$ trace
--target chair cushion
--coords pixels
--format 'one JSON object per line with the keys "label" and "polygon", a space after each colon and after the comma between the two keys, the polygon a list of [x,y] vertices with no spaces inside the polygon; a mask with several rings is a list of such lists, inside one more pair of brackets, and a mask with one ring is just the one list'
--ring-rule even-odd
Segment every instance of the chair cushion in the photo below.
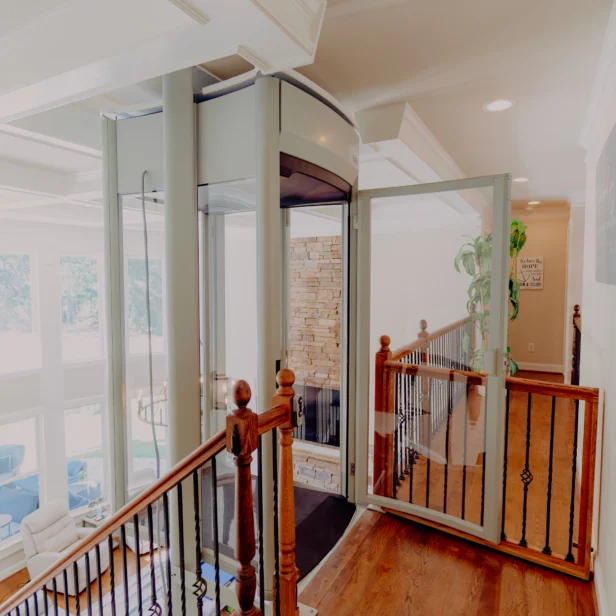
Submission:
{"label": "chair cushion", "polygon": [[80,540],[75,526],[71,525],[64,528],[58,533],[47,540],[44,552],[60,552],[71,546]]}

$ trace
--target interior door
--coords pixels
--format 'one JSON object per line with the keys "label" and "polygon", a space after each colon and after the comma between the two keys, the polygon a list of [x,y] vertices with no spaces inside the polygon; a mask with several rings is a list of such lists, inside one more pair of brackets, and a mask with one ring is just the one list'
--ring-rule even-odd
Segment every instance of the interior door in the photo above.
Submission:
{"label": "interior door", "polygon": [[356,398],[358,402],[356,491],[358,500],[402,512],[495,542],[499,541],[504,436],[506,331],[508,315],[510,176],[502,175],[428,184],[359,191],[357,226],[357,358],[358,372]]}

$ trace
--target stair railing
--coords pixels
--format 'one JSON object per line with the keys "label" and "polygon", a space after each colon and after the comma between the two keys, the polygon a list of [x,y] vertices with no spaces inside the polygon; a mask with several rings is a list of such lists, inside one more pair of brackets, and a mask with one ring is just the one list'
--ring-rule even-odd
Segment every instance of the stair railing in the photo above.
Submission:
{"label": "stair railing", "polygon": [[[510,377],[506,379],[505,438],[503,469],[501,543],[496,545],[459,531],[454,533],[506,553],[584,579],[590,577],[599,391],[595,388]],[[381,347],[376,354],[374,459],[373,494],[398,499],[398,489],[404,481],[404,497],[407,502],[446,513],[455,512],[455,516],[483,526],[485,478],[485,421],[481,421],[487,377],[483,374],[440,365],[430,360],[424,337],[392,353],[388,335],[380,338]],[[448,419],[440,426],[441,438],[437,445],[422,419],[433,414],[443,402],[439,392],[444,392]],[[481,436],[475,451],[484,451],[474,459],[467,456],[467,439],[471,431]],[[459,484],[448,490],[448,476],[453,472]],[[419,439],[408,425],[409,420],[419,425]],[[457,461],[453,460],[452,443],[457,445]],[[447,526],[430,523],[448,532],[454,532]],[[473,478],[470,471],[474,468],[480,471]],[[462,395],[455,401],[456,386]]]}
{"label": "stair railing", "polygon": [[[374,478],[373,489],[375,494],[394,498],[396,488],[414,463],[415,459],[446,422],[453,406],[464,392],[462,383],[450,383],[425,378],[421,375],[409,382],[384,369],[385,363],[390,361],[408,365],[416,365],[470,371],[472,362],[474,329],[471,317],[467,316],[432,333],[427,332],[427,320],[421,320],[417,339],[393,352],[389,349],[390,340],[388,336],[381,337],[381,348],[376,355],[375,388],[375,420],[384,426],[375,426],[374,459],[373,466]],[[392,423],[395,427],[392,434],[385,427]]]}
{"label": "stair railing", "polygon": [[[265,612],[264,550],[256,547],[263,548],[263,498],[274,498],[274,538],[276,558],[271,614],[289,616],[297,615],[297,583],[299,576],[295,563],[295,524],[292,451],[294,376],[292,371],[283,368],[277,376],[279,386],[270,409],[258,415],[248,408],[251,392],[246,381],[239,381],[234,388],[234,398],[237,408],[227,418],[226,430],[221,430],[130,503],[117,512],[60,561],[22,588],[0,607],[0,616],[29,616],[58,613],[59,608],[91,615],[130,613],[137,606],[139,614],[202,614],[206,601],[214,601],[218,615],[226,604],[237,609],[242,616],[257,616]],[[235,467],[235,558],[239,565],[236,573],[235,592],[221,584],[220,551],[218,527],[217,457],[232,454]],[[201,512],[206,504],[211,507],[214,543],[213,557],[205,552]],[[271,434],[273,446],[273,468],[262,468],[261,442]],[[254,506],[251,462],[255,451],[257,455],[257,513]],[[213,560],[214,589],[210,587],[204,575],[202,561]],[[261,478],[267,471],[273,474],[273,495],[264,495]],[[70,590],[69,577],[74,581],[74,587],[86,588],[67,601],[64,589]],[[109,573],[101,572],[101,562],[109,558]],[[154,525],[161,510],[163,523],[160,529]],[[130,568],[128,547],[134,552]],[[258,579],[259,599],[255,605]],[[206,494],[206,485],[210,486],[211,494]],[[142,524],[147,521],[145,535]]]}

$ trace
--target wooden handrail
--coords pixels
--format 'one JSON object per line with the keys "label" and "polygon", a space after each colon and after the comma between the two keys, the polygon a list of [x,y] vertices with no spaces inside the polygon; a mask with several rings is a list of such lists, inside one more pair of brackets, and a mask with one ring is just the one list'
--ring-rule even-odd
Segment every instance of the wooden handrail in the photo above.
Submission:
{"label": "wooden handrail", "polygon": [[[238,466],[238,479],[235,486],[240,488],[242,473],[240,467],[250,473],[250,466],[245,464],[257,444],[256,437],[276,428],[292,430],[292,409],[294,373],[289,370],[282,370],[277,376],[280,386],[274,399],[276,405],[258,416],[245,408],[250,396],[250,389],[246,381],[238,381],[235,388],[234,395],[239,408],[228,418],[227,428],[220,431],[180,462],[163,477],[113,515],[68,555],[23,587],[0,607],[0,616],[4,616],[17,608],[35,593],[42,589],[71,565],[89,553],[136,516],[210,461],[227,447],[230,451],[238,442],[242,450],[235,456],[243,458]],[[249,568],[254,554],[254,535],[252,543],[242,533],[241,542],[238,534],[236,549],[242,544],[240,562],[242,566],[237,588],[240,605],[247,606],[249,601],[254,599],[254,591],[250,590],[256,581]],[[285,562],[287,574],[295,565],[294,547],[295,543],[294,517],[292,530],[288,530],[289,524],[286,515],[290,510],[293,514],[293,488],[291,480],[290,495],[287,479],[281,487],[281,499],[284,504],[285,517],[280,517],[281,535],[287,538],[287,543],[281,546],[281,558]],[[252,519],[252,505],[248,516],[248,501],[252,502],[252,481],[245,480],[237,495],[238,512],[244,511],[248,519]],[[285,455],[279,472],[288,474],[288,469],[284,468],[284,463],[289,463],[289,456]],[[233,436],[239,431],[234,429],[235,423],[245,429],[234,442]],[[247,524],[238,525],[238,532],[245,533]],[[291,596],[293,590],[285,587],[285,598]],[[250,606],[247,611],[242,610],[242,614],[251,614]],[[289,437],[287,433],[284,445],[288,445]],[[293,470],[291,458],[290,467],[291,479]],[[292,612],[282,611],[286,615]]]}
{"label": "wooden handrail", "polygon": [[167,492],[189,476],[196,470],[208,462],[225,448],[226,438],[226,430],[221,430],[206,442],[176,465],[171,471],[144,491],[141,495],[126,505],[112,516],[69,554],[64,558],[23,587],[4,604],[0,606],[0,615],[3,616],[23,603],[26,599],[49,583],[71,565],[88,553],[128,522],[133,520],[134,516],[153,504]]}
{"label": "wooden handrail", "polygon": [[[597,436],[599,391],[595,388],[547,382],[521,378],[508,377],[505,382],[506,391],[528,397],[528,430],[530,430],[530,406],[533,395],[552,399],[552,438],[556,411],[571,419],[573,413],[576,439],[580,429],[582,441],[575,440],[572,465],[571,503],[578,503],[570,506],[569,552],[559,557],[554,556],[549,545],[542,550],[509,541],[504,533],[499,544],[489,546],[502,551],[583,579],[588,579],[590,574],[592,523]],[[414,398],[412,420],[423,429],[423,433],[431,429],[431,422],[420,424],[433,416],[438,419],[442,405],[434,407],[429,403],[432,396],[431,379],[453,383],[446,391],[456,392],[456,383],[473,386],[486,386],[489,375],[436,365],[439,361],[430,356],[425,341],[429,337],[426,333],[416,346],[422,352],[413,357],[413,365],[395,360],[389,348],[390,340],[388,336],[381,336],[381,347],[375,358],[375,416],[373,490],[374,495],[396,498],[396,488],[403,479],[404,465],[399,471],[399,464],[410,464],[404,460],[408,454],[400,447],[415,447],[414,442],[400,440],[400,432],[399,413],[409,413],[405,402],[396,404],[395,383],[409,383],[399,379],[401,375],[422,377],[421,381],[409,387],[417,387],[420,395]],[[455,354],[445,358],[444,366],[456,366]],[[402,397],[409,386],[401,385],[398,392]],[[568,403],[555,405],[557,398]],[[473,536],[462,533],[467,539],[476,540]],[[451,414],[453,407],[449,406],[444,412]],[[531,440],[526,440],[527,456]],[[574,542],[573,538],[574,528],[578,534]],[[581,400],[584,404],[583,411],[578,405]],[[576,557],[571,546],[577,547]],[[505,450],[505,462],[509,459]],[[452,531],[443,525],[444,530]]]}
{"label": "wooden handrail", "polygon": [[420,350],[427,342],[431,342],[462,326],[471,321],[471,316],[469,315],[441,328],[431,333],[426,332],[427,323],[424,319],[420,323],[421,330],[417,339],[399,348],[392,352],[391,360],[398,361],[415,351]]}

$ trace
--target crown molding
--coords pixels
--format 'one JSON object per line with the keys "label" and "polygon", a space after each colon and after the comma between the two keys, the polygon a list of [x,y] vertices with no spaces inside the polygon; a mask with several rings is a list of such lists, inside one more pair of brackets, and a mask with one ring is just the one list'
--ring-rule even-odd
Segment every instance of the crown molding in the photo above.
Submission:
{"label": "crown molding", "polygon": [[269,18],[313,59],[315,55],[320,35],[327,5],[327,0],[251,0],[253,4]]}
{"label": "crown molding", "polygon": [[210,20],[207,16],[198,9],[191,4],[183,0],[167,0],[179,9],[198,24],[203,25],[207,24]]}

